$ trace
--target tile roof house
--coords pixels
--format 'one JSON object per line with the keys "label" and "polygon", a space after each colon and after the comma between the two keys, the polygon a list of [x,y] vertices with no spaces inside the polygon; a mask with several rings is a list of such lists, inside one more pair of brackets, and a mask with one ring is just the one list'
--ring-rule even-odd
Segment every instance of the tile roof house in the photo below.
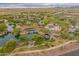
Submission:
{"label": "tile roof house", "polygon": [[9,32],[13,32],[13,29],[14,25],[10,24],[6,24],[7,28],[8,33]]}
{"label": "tile roof house", "polygon": [[60,26],[58,24],[54,23],[50,23],[46,26],[44,27],[47,28],[51,31],[56,32],[60,32],[61,30]]}
{"label": "tile roof house", "polygon": [[26,26],[22,26],[18,25],[15,27],[23,30],[30,29],[32,27]]}
{"label": "tile roof house", "polygon": [[32,28],[31,27],[22,25],[17,25],[16,28],[21,29],[22,32],[20,34],[22,35],[28,33],[28,30]]}

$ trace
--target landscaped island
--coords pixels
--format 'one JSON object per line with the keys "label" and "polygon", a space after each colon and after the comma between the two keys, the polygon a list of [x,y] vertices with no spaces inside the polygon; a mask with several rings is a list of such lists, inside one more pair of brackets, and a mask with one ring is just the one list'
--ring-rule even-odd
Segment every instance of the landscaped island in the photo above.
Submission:
{"label": "landscaped island", "polygon": [[79,9],[77,10],[76,8],[74,9],[58,8],[60,9],[52,8],[20,8],[22,9],[18,8],[16,9],[15,7],[14,9],[8,8],[2,8],[4,9],[0,9],[0,55],[9,55],[13,53],[19,53],[17,52],[28,51],[26,52],[33,50],[47,49],[53,47],[54,47],[67,42],[73,40],[79,40],[79,17],[76,16],[79,16]]}

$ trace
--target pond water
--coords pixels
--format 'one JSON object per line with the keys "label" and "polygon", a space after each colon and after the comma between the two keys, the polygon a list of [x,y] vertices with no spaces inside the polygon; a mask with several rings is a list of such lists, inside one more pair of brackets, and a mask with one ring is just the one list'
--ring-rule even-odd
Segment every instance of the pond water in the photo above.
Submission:
{"label": "pond water", "polygon": [[40,35],[34,31],[32,31],[32,32],[27,34],[18,36],[19,35],[15,36],[14,34],[10,33],[7,34],[3,36],[0,36],[0,47],[4,45],[4,44],[10,40],[16,40],[17,43],[22,43],[20,42],[22,41],[18,40],[20,36],[27,36],[31,39],[29,41],[31,40],[33,35]]}
{"label": "pond water", "polygon": [[2,46],[8,41],[12,39],[13,40],[14,40],[18,41],[12,33],[8,33],[7,35],[3,36],[0,37],[0,46]]}
{"label": "pond water", "polygon": [[[0,36],[0,47],[4,45],[4,44],[10,40],[16,40],[17,44],[18,43],[22,42],[18,40],[18,36],[13,35],[15,34],[9,33],[3,36]],[[35,30],[31,30],[29,34],[28,32],[28,36],[27,34],[21,36],[27,36],[31,39],[34,34],[38,34],[37,33]],[[8,31],[12,31],[14,26],[15,25],[10,24],[6,24],[7,28]]]}
{"label": "pond water", "polygon": [[[19,40],[18,39],[19,36],[15,36],[14,34],[10,33],[8,33],[8,34],[0,37],[0,47],[4,45],[4,44],[10,40],[16,40],[17,44],[18,43],[22,42]],[[28,36],[30,38],[35,34],[31,34],[31,33],[27,35],[26,34],[24,35],[21,36]]]}

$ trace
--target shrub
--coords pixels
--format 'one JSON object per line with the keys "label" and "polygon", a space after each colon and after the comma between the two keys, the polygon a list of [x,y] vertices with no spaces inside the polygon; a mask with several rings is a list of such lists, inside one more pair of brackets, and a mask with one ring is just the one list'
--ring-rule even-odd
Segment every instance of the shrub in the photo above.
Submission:
{"label": "shrub", "polygon": [[32,35],[32,40],[35,41],[35,44],[41,44],[44,40],[45,39],[44,36],[38,35],[34,35],[33,37]]}
{"label": "shrub", "polygon": [[16,41],[15,40],[11,40],[7,42],[2,48],[0,52],[4,53],[8,53],[14,50],[16,46]]}

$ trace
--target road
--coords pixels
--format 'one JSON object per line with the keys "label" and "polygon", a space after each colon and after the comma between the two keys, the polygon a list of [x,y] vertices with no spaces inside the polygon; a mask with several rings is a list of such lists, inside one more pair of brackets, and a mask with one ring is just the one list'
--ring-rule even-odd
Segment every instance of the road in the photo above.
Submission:
{"label": "road", "polygon": [[69,52],[65,54],[59,56],[79,56],[79,49],[71,52]]}

